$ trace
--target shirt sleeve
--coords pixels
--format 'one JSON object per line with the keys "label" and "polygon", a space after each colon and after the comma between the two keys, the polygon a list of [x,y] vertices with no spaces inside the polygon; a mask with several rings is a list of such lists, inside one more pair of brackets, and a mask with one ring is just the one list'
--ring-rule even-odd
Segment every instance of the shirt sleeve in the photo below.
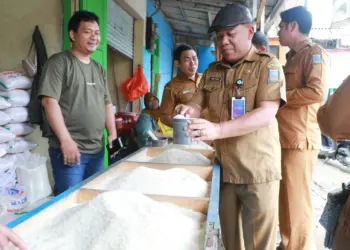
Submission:
{"label": "shirt sleeve", "polygon": [[280,100],[280,108],[286,104],[286,85],[285,78],[282,66],[277,58],[273,57],[266,64],[262,66],[263,68],[260,75],[259,79],[257,92],[256,97],[256,102],[258,105],[262,102],[267,101],[273,101]]}
{"label": "shirt sleeve", "polygon": [[327,93],[327,84],[328,62],[328,57],[326,53],[320,48],[318,46],[314,46],[306,56],[303,63],[303,66],[305,70],[305,80],[306,86],[287,91],[287,96],[288,102],[287,106],[295,108],[310,105],[316,103],[321,103],[324,99]]}
{"label": "shirt sleeve", "polygon": [[350,139],[350,111],[349,107],[350,85],[350,75],[344,81],[340,87],[331,95],[325,104],[319,109],[317,117],[320,128],[323,134],[328,136],[335,140]]}
{"label": "shirt sleeve", "polygon": [[108,84],[106,71],[102,68],[102,72],[104,84],[104,90],[105,88],[104,97],[105,105],[111,104],[112,103],[110,95],[109,88]]}
{"label": "shirt sleeve", "polygon": [[168,86],[168,83],[165,87],[162,98],[160,109],[162,115],[172,115],[176,104],[176,97],[174,89]]}
{"label": "shirt sleeve", "polygon": [[65,65],[64,61],[62,57],[58,55],[55,55],[49,59],[44,65],[40,81],[39,82],[39,90],[37,96],[38,99],[40,99],[44,96],[53,98],[54,99],[59,100],[61,96],[61,93],[64,80],[65,72]]}

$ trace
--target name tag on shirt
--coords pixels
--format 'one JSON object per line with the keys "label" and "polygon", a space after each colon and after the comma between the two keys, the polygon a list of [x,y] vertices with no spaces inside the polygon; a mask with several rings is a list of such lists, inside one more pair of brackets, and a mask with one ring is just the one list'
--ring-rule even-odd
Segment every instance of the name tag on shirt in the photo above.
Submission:
{"label": "name tag on shirt", "polygon": [[220,81],[223,79],[220,77],[209,77],[209,80],[212,81]]}
{"label": "name tag on shirt", "polygon": [[93,82],[94,83],[90,82],[85,83],[90,86],[93,86],[97,84]]}
{"label": "name tag on shirt", "polygon": [[192,90],[186,90],[182,92],[183,94],[192,93],[194,91]]}

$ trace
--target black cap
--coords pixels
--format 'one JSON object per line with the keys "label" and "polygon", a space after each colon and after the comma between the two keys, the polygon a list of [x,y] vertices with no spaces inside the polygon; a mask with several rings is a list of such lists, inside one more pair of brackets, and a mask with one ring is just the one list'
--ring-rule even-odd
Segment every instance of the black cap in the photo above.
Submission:
{"label": "black cap", "polygon": [[221,28],[232,28],[240,24],[251,24],[253,23],[253,19],[251,14],[248,8],[245,6],[241,4],[235,3],[231,3],[233,4],[228,4],[219,11],[215,17],[213,22],[211,26],[208,31],[208,33],[213,33],[216,29]]}

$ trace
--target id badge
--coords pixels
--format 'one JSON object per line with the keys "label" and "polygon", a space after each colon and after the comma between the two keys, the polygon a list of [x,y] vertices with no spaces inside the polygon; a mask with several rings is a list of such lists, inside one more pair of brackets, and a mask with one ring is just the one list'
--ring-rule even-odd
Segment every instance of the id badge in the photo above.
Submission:
{"label": "id badge", "polygon": [[231,119],[235,119],[245,114],[246,105],[245,104],[245,97],[238,98],[232,97],[231,106]]}

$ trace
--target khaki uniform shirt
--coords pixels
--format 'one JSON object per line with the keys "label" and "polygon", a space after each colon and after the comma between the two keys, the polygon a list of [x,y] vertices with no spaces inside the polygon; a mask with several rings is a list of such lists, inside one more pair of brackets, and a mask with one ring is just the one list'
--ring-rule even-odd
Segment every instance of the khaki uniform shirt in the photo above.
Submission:
{"label": "khaki uniform shirt", "polygon": [[196,74],[196,80],[194,81],[190,79],[186,79],[181,76],[174,77],[169,83],[166,84],[164,91],[160,108],[161,108],[161,115],[172,115],[175,107],[180,104],[185,104],[189,102],[194,94],[197,86],[199,83],[202,76],[201,74]]}
{"label": "khaki uniform shirt", "polygon": [[[63,117],[66,126],[71,136],[78,146],[80,152],[94,154],[100,152],[104,145],[103,134],[105,126],[105,105],[110,104],[111,100],[110,96],[105,72],[101,65],[92,59],[89,64],[85,64],[77,59],[70,51],[65,51],[54,55],[48,60],[44,66],[38,92],[38,98],[40,99],[45,96],[50,97],[58,101]],[[49,143],[51,147],[60,148],[60,142],[56,135],[52,134],[49,138]]]}
{"label": "khaki uniform shirt", "polygon": [[287,105],[277,113],[277,118],[279,123],[280,137],[282,148],[293,149],[319,149],[321,142],[321,136],[319,127],[317,121],[317,112],[322,103],[327,91],[327,71],[328,57],[325,51],[319,45],[313,44],[308,38],[298,45],[296,51],[291,51],[287,53],[287,62],[284,71],[286,80],[287,96]]}
{"label": "khaki uniform shirt", "polygon": [[[204,74],[191,103],[199,105],[203,108],[208,108],[210,122],[218,123],[231,120],[231,98],[237,94],[234,87],[237,80],[243,80],[243,86],[239,93],[246,98],[246,112],[250,112],[259,107],[260,103],[266,101],[270,101],[281,100],[281,105],[284,105],[286,99],[285,94],[285,81],[282,67],[277,58],[270,54],[260,52],[253,46],[244,59],[232,66],[222,62],[218,62],[212,63]],[[277,120],[274,120],[271,124],[246,135],[218,140],[213,141],[217,151],[217,155],[223,169],[223,181],[238,184],[262,183],[281,179],[281,150],[280,146]]]}
{"label": "khaki uniform shirt", "polygon": [[343,83],[336,91],[318,111],[318,122],[321,129],[322,133],[336,140],[350,139],[350,99],[350,74],[344,81]]}

